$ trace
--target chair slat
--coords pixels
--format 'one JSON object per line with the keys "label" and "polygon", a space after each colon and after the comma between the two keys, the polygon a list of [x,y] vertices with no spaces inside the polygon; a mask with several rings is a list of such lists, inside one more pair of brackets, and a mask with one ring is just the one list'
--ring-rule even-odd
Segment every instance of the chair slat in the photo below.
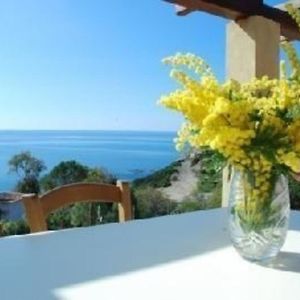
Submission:
{"label": "chair slat", "polygon": [[121,193],[120,188],[114,185],[85,183],[81,183],[79,184],[73,184],[67,185],[54,189],[40,197],[42,208],[45,214],[46,215],[62,207],[79,202],[113,202],[117,203],[121,202]]}

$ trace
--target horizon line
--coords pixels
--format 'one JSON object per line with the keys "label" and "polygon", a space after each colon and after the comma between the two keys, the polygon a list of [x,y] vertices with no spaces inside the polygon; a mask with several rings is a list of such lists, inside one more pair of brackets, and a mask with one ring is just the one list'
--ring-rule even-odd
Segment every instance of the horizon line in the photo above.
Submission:
{"label": "horizon line", "polygon": [[132,132],[166,132],[175,133],[178,131],[176,130],[156,130],[146,129],[142,130],[138,129],[1,129],[0,127],[0,131],[106,131],[125,132],[127,131]]}

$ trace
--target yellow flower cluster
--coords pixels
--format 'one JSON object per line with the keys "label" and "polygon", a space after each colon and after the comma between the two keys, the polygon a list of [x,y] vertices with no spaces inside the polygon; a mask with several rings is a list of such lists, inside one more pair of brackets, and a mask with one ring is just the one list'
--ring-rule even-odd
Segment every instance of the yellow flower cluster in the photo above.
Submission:
{"label": "yellow flower cluster", "polygon": [[282,43],[282,47],[286,54],[289,60],[291,66],[293,70],[292,75],[291,73],[291,78],[299,78],[300,64],[300,62],[298,58],[296,50],[291,43],[287,42],[288,41],[283,41]]}
{"label": "yellow flower cluster", "polygon": [[295,151],[285,152],[284,152],[280,150],[278,152],[278,161],[284,164],[289,167],[292,171],[296,173],[300,173],[300,163],[299,156]]}
{"label": "yellow flower cluster", "polygon": [[293,146],[296,152],[300,152],[300,120],[297,120],[290,125],[287,130],[289,135],[289,137],[293,144]]}
{"label": "yellow flower cluster", "polygon": [[[161,98],[160,103],[167,107],[182,113],[186,120],[180,132],[177,140],[178,146],[182,146],[186,142],[196,148],[208,147],[220,153],[229,163],[242,170],[251,170],[257,181],[253,192],[260,194],[265,192],[269,189],[268,182],[272,168],[282,164],[294,172],[300,172],[300,101],[299,82],[296,74],[300,74],[300,62],[287,42],[283,45],[293,60],[291,64],[293,69],[293,77],[283,76],[279,79],[257,78],[246,84],[240,84],[234,81],[228,81],[222,84],[218,82],[205,62],[201,59],[192,54],[177,54],[173,57],[169,57],[163,61],[172,67],[171,76],[181,84],[182,88],[168,95]],[[192,70],[196,76],[190,75]]]}
{"label": "yellow flower cluster", "polygon": [[195,55],[191,53],[187,53],[186,55],[182,55],[181,53],[177,53],[176,55],[168,57],[163,60],[163,63],[168,64],[174,66],[184,66],[192,70],[201,77],[205,72],[206,74],[207,75],[212,75],[211,71],[209,67],[205,62],[205,61]]}

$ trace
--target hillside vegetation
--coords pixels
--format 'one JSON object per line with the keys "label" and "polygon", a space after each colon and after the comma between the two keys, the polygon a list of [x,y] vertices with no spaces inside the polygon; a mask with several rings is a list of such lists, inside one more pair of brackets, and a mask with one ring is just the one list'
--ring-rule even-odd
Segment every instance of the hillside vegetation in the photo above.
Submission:
{"label": "hillside vegetation", "polygon": [[166,167],[159,170],[149,175],[142,178],[137,179],[132,182],[132,187],[135,188],[139,187],[139,188],[147,186],[148,187],[158,188],[171,186],[172,178],[178,174],[178,167],[180,167],[183,161],[184,160],[179,160],[172,163]]}
{"label": "hillside vegetation", "polygon": [[[198,210],[215,208],[221,206],[222,176],[223,163],[218,157],[209,151],[205,151],[175,162],[145,177],[134,180],[131,184],[131,189],[134,214],[135,219],[149,218],[158,216],[188,212]],[[19,174],[19,179],[15,190],[21,192],[45,192],[57,186],[75,182],[83,182],[116,183],[116,178],[107,171],[101,168],[90,168],[75,161],[65,161],[60,163],[42,177],[40,172],[45,169],[45,164],[27,152],[18,154],[10,160],[9,168]],[[57,211],[48,217],[48,228],[55,230],[63,228],[88,226],[118,221],[118,214],[116,205],[103,203],[79,203]],[[0,235],[7,235],[28,233],[29,229],[25,219],[17,222],[8,222],[0,218]],[[291,208],[300,210],[300,184],[290,177],[290,186]],[[181,199],[169,197],[179,192],[181,184],[188,184],[188,191]],[[184,176],[189,168],[194,175],[192,185]]]}

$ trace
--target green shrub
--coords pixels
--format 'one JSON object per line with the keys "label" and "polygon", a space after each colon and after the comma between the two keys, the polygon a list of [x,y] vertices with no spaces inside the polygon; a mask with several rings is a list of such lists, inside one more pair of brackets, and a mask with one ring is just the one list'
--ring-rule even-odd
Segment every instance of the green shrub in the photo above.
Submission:
{"label": "green shrub", "polygon": [[223,159],[217,154],[211,151],[207,150],[200,153],[201,166],[199,174],[199,179],[197,189],[198,192],[206,193],[210,193],[214,191],[214,190],[217,186],[222,180],[222,172],[224,165]]}
{"label": "green shrub", "polygon": [[222,206],[222,181],[220,180],[215,187],[212,193],[208,202],[207,204],[206,202],[206,207],[203,209],[211,209],[218,208]]}
{"label": "green shrub", "polygon": [[174,209],[174,213],[182,213],[191,212],[199,210],[203,209],[202,208],[202,206],[201,201],[197,200],[191,200],[187,199],[183,201],[179,203],[178,203],[177,207]]}
{"label": "green shrub", "polygon": [[17,235],[26,234],[30,232],[30,231],[29,227],[26,221],[22,219],[23,220],[13,221],[1,221],[0,224],[0,228],[1,236]]}
{"label": "green shrub", "polygon": [[135,218],[147,218],[159,216],[166,215],[170,214],[174,209],[176,207],[176,203],[167,198],[158,190],[152,187],[148,186],[149,187],[135,189],[133,192],[133,196],[135,201]]}

